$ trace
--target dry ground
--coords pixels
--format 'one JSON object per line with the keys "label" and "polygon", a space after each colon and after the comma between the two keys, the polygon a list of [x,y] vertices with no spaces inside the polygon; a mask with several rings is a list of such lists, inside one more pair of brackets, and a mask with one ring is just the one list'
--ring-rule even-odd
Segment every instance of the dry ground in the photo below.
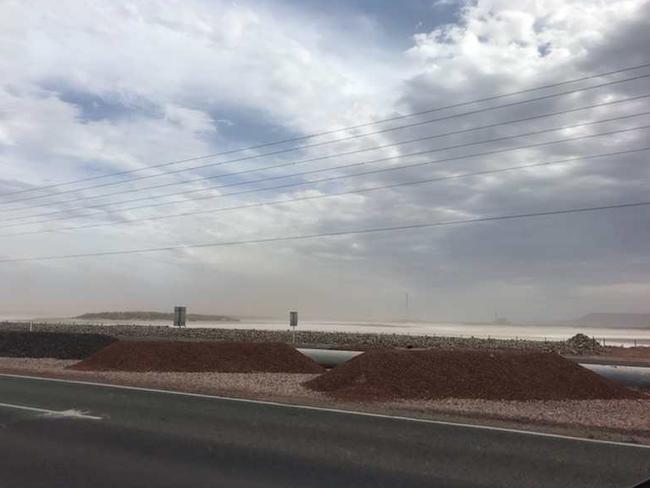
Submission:
{"label": "dry ground", "polygon": [[578,435],[650,443],[650,398],[641,400],[520,401],[507,401],[452,399],[429,401],[420,400],[373,403],[359,403],[334,401],[325,395],[303,387],[302,383],[318,375],[311,374],[269,373],[143,373],[74,371],[65,368],[77,362],[72,360],[14,358],[0,358],[0,372],[81,380],[229,396],[361,410],[439,419],[463,420],[480,418],[482,422],[496,423],[500,425],[519,427],[533,426],[547,430]]}

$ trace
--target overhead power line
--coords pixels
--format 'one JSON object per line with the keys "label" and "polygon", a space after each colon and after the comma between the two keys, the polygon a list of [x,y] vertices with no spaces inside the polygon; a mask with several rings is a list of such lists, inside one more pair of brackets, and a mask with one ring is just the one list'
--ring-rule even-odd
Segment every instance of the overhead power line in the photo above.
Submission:
{"label": "overhead power line", "polygon": [[[259,191],[275,190],[320,183],[344,178],[389,172],[410,168],[489,155],[500,154],[517,150],[526,149],[565,142],[580,140],[650,128],[650,125],[644,126],[564,139],[520,146],[512,148],[495,150],[448,158],[433,160],[395,167],[384,168],[348,175],[337,176],[297,183],[288,184],[260,189]],[[248,204],[207,210],[168,214],[162,216],[131,219],[119,223],[127,223],[150,220],[159,220],[168,218],[192,215],[197,215],[201,213],[213,213],[232,210],[285,203],[307,199],[326,198],[334,194],[326,194],[305,198],[305,197],[268,202],[264,202],[260,204]],[[77,216],[64,216],[32,222],[5,224],[3,228],[21,227],[28,225],[46,224],[56,221],[73,219]],[[67,228],[72,230],[81,228],[96,227],[114,224],[112,223],[101,223]],[[214,199],[244,193],[251,193],[246,191],[222,195],[205,197],[200,200]],[[138,208],[149,208],[144,206],[126,209],[120,211],[131,210]],[[161,206],[160,203],[154,206]]]}
{"label": "overhead power line", "polygon": [[348,195],[369,193],[375,191],[436,182],[511,172],[526,169],[556,165],[601,158],[619,156],[647,151],[650,147],[612,152],[544,162],[534,163],[491,170],[487,170],[415,180],[345,191],[330,193],[322,195],[315,195],[265,202],[260,202],[236,206],[210,209],[158,216],[139,218],[117,222],[107,222],[32,231],[4,234],[0,234],[0,238],[7,237],[71,231],[84,229],[138,223],[149,221],[165,220],[172,218],[220,213],[226,211],[246,209],[278,205]]}
{"label": "overhead power line", "polygon": [[625,209],[650,206],[650,201],[638,201],[606,205],[553,210],[483,217],[405,225],[369,228],[329,232],[274,237],[233,241],[226,241],[157,247],[72,254],[17,258],[0,259],[0,264],[26,262],[39,262],[55,260],[72,259],[161,252],[166,252],[185,249],[212,248],[283,242],[323,238],[379,233],[411,230],[487,222],[535,218],[549,216],[576,214],[617,209]]}
{"label": "overhead power line", "polygon": [[[500,154],[517,150],[535,148],[566,142],[570,142],[604,136],[623,133],[650,128],[650,124],[626,129],[622,129],[601,133],[562,139],[518,146],[511,148],[488,151],[454,157],[395,166],[346,175],[342,175],[275,186],[216,195],[210,195],[193,199],[189,202],[209,200],[257,192],[291,188],[356,177],[396,171],[446,162],[460,160],[472,157]],[[60,217],[34,221],[4,224],[3,228],[49,223],[53,221],[74,219],[79,216],[64,215]],[[127,211],[173,205],[180,202],[164,202],[156,204],[135,206],[114,210],[117,211]],[[360,166],[369,163],[367,162],[348,164],[347,167]]]}
{"label": "overhead power line", "polygon": [[[626,115],[579,124],[550,128],[508,136],[477,141],[399,155],[386,157],[368,161],[364,161],[326,169],[313,170],[292,176],[296,176],[337,169],[354,167],[407,157],[415,156],[497,142],[558,131],[584,127],[641,116],[650,115],[650,111]],[[104,211],[108,206],[152,199],[156,197],[143,197],[139,198],[101,204],[71,208],[38,214],[11,217],[0,219],[0,223],[21,221],[34,218],[49,217],[55,215],[68,214],[75,211],[83,210]],[[154,208],[207,199],[211,199],[246,193],[252,193],[266,190],[264,189],[254,189],[219,195],[209,195],[205,197],[198,197],[191,200],[180,200],[128,207],[114,210],[124,211],[145,208]],[[210,189],[196,189],[167,194],[165,196],[177,196],[212,190]],[[350,177],[349,175],[342,175],[332,179],[339,179]],[[538,144],[540,146],[557,143],[557,141]],[[620,130],[596,135],[604,135],[621,132]],[[32,224],[38,222],[24,222],[24,224]],[[408,167],[410,165],[402,165],[401,168]],[[635,130],[646,126],[630,129]],[[300,184],[307,184],[310,182],[303,182]],[[401,166],[392,166],[396,169]]]}
{"label": "overhead power line", "polygon": [[[205,167],[232,163],[316,147],[398,130],[406,128],[484,112],[548,99],[556,97],[650,77],[650,73],[603,83],[573,90],[537,97],[530,99],[475,110],[419,122],[336,139],[313,144],[308,144],[286,149],[218,162],[209,165],[205,165],[115,182],[111,184],[121,184],[139,180],[199,169]],[[363,124],[302,136],[296,140],[308,139],[322,135],[340,132],[400,119],[468,105],[534,91],[546,88],[550,88],[627,71],[649,67],[649,63],[623,69],[567,81],[509,93],[431,109]],[[19,190],[7,193],[1,196],[9,196],[29,192],[56,188],[82,182],[132,174],[152,169],[161,168],[177,164],[208,159],[219,156],[292,141],[284,140],[230,151],[214,153],[200,156],[151,165],[140,168],[87,177],[54,184]]]}
{"label": "overhead power line", "polygon": [[[41,206],[66,203],[81,200],[85,202],[98,199],[129,193],[136,193],[191,183],[207,181],[240,175],[300,165],[322,160],[358,154],[383,149],[455,135],[464,134],[481,130],[547,118],[597,108],[650,98],[650,93],[622,99],[593,104],[577,108],[559,111],[468,128],[440,133],[406,140],[393,143],[385,144],[349,151],[320,156],[298,161],[288,162],[274,165],[215,175],[203,176],[187,180],[177,181],[141,188],[129,188],[113,192],[42,203],[35,206]],[[0,202],[0,206],[15,203],[20,204],[24,202],[42,199],[56,196],[60,196],[64,193],[78,193],[85,189],[75,189],[77,190],[48,195],[41,195],[10,201]],[[207,191],[221,188],[244,185],[250,183],[246,181],[193,190],[195,192]],[[171,194],[162,194],[133,200],[126,200],[127,202],[163,198]],[[23,210],[24,206],[5,209],[0,212],[9,212],[17,210]],[[292,175],[282,175],[284,176],[269,177],[268,180],[292,177]],[[267,180],[265,178],[252,181],[257,182]],[[327,171],[331,169],[325,168],[318,171]]]}

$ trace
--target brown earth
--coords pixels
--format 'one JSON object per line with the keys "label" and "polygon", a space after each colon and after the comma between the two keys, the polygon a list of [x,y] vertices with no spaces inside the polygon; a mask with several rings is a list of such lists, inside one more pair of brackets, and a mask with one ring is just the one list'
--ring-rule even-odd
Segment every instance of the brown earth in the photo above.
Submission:
{"label": "brown earth", "polygon": [[306,383],[307,387],[341,399],[359,400],[435,399],[452,398],[503,400],[544,400],[623,399],[646,398],[643,394],[629,390],[598,375],[554,353],[514,351],[502,351],[450,350],[431,349],[415,351],[395,350],[369,351]]}
{"label": "brown earth", "polygon": [[582,356],[572,355],[564,356],[577,362],[583,363],[600,364],[606,364],[626,366],[650,367],[650,347],[646,346],[636,347],[614,347],[608,346],[598,353],[581,355]]}
{"label": "brown earth", "polygon": [[650,347],[645,346],[643,347],[607,347],[602,355],[609,357],[619,358],[634,359],[645,360],[650,361]]}
{"label": "brown earth", "polygon": [[232,373],[265,372],[304,373],[321,373],[323,368],[287,344],[277,343],[246,343],[146,341],[119,341],[101,350],[90,357],[70,367],[71,369],[88,371],[175,372],[228,372]]}

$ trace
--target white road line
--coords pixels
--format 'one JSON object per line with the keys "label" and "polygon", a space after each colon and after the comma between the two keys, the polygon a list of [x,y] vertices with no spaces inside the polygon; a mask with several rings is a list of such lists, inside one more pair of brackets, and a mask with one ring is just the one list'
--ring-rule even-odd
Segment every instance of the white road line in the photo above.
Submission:
{"label": "white road line", "polygon": [[73,409],[58,411],[23,405],[19,405],[0,402],[0,407],[22,410],[40,413],[49,416],[84,419],[101,420],[101,417],[88,415],[81,411]]}
{"label": "white road line", "polygon": [[0,377],[5,377],[74,384],[157,393],[182,396],[220,400],[234,402],[245,403],[304,410],[377,418],[455,427],[470,429],[501,432],[564,440],[645,449],[650,449],[650,445],[638,444],[627,442],[611,441],[579,437],[535,431],[476,424],[472,424],[402,416],[316,406],[294,404],[270,401],[239,398],[150,388],[102,383],[79,380],[73,380],[4,373],[0,373]]}

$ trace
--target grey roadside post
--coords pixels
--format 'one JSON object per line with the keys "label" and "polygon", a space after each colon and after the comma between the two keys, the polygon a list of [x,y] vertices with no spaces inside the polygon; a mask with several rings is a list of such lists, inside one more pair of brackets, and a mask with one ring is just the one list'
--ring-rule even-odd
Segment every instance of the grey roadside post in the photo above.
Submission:
{"label": "grey roadside post", "polygon": [[289,315],[290,323],[291,324],[289,324],[293,331],[292,334],[293,340],[294,345],[296,341],[296,328],[298,324],[298,312],[296,311],[290,311]]}
{"label": "grey roadside post", "polygon": [[177,327],[185,327],[186,323],[186,307],[182,306],[175,306],[174,309],[174,326]]}

